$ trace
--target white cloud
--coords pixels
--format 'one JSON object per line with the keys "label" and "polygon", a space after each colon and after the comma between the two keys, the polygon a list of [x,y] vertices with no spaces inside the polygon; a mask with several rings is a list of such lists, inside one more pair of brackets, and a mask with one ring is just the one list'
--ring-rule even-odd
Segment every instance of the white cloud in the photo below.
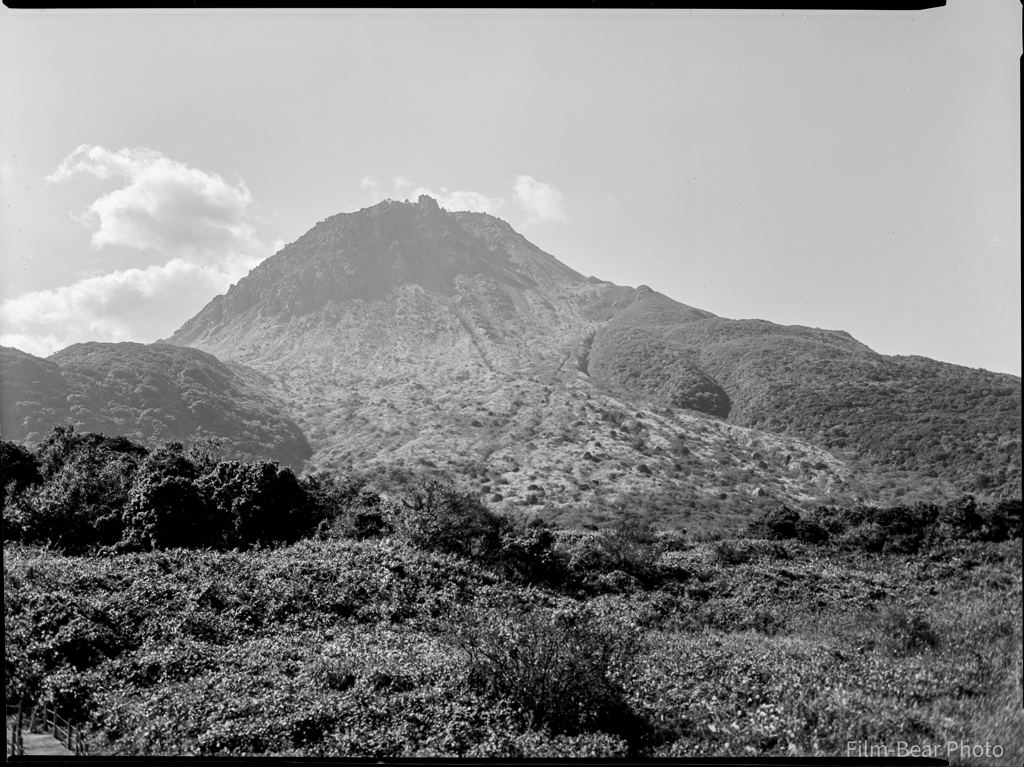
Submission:
{"label": "white cloud", "polygon": [[563,194],[550,184],[538,181],[528,175],[518,175],[514,183],[514,197],[516,201],[524,210],[527,216],[526,224],[552,220],[566,221],[566,215],[562,207]]}
{"label": "white cloud", "polygon": [[169,335],[214,297],[224,291],[284,243],[277,239],[270,248],[257,238],[252,222],[253,197],[242,181],[233,187],[219,176],[190,167],[146,148],[111,150],[83,145],[70,154],[47,180],[56,183],[86,172],[102,179],[121,176],[124,186],[95,200],[78,220],[98,226],[91,239],[95,248],[114,245],[160,252],[168,257],[166,263],[145,268],[131,268],[82,279],[66,286],[26,293],[0,303],[0,343],[42,356],[73,343],[92,340],[149,342]]}
{"label": "white cloud", "polygon": [[400,176],[394,180],[394,189],[400,189],[406,187],[411,186],[411,181],[408,177]]}
{"label": "white cloud", "polygon": [[361,188],[366,189],[375,189],[378,184],[376,178],[368,176],[361,177],[360,184]]}
{"label": "white cloud", "polygon": [[427,195],[435,199],[440,207],[453,211],[457,210],[479,212],[495,215],[505,202],[501,197],[491,198],[477,192],[462,190],[448,192],[446,188],[442,187],[439,193],[424,187],[415,189],[407,198],[414,201],[421,195]]}
{"label": "white cloud", "polygon": [[119,176],[126,180],[126,185],[97,199],[78,220],[86,224],[98,222],[98,228],[92,235],[92,246],[119,245],[139,249],[150,249],[181,256],[187,252],[216,255],[225,252],[265,252],[265,247],[257,239],[249,217],[253,199],[243,181],[233,187],[217,174],[208,173],[165,157],[159,152],[145,148],[125,149],[113,152],[102,147],[82,145],[70,154],[47,180],[56,183],[86,172],[102,179]]}
{"label": "white cloud", "polygon": [[55,289],[30,292],[0,303],[0,344],[15,347],[39,356],[45,356],[70,344],[87,341],[150,341],[169,336],[187,319],[199,311],[213,296],[224,292],[260,261],[260,257],[231,257],[212,264],[199,264],[178,258],[143,269],[134,268],[89,278]]}

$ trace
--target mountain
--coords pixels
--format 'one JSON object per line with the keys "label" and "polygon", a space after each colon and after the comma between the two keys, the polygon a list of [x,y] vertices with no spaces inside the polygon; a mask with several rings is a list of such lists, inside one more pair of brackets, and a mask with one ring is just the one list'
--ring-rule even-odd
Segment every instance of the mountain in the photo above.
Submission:
{"label": "mountain", "polygon": [[648,289],[618,286],[579,274],[529,242],[502,220],[483,213],[446,212],[425,195],[417,203],[391,201],[323,220],[207,305],[169,339],[258,370],[313,446],[312,467],[369,472],[382,487],[400,483],[417,471],[439,468],[454,473],[500,507],[527,505],[551,518],[599,523],[627,508],[636,508],[675,525],[711,515],[730,526],[766,503],[943,498],[967,490],[993,495],[1020,495],[1020,378],[926,360],[879,355],[843,332],[721,318]]}
{"label": "mountain", "polygon": [[55,425],[71,421],[81,430],[128,437],[150,446],[169,438],[187,443],[204,436],[224,438],[226,452],[241,458],[271,458],[300,470],[312,452],[300,428],[285,415],[286,407],[267,393],[269,386],[264,375],[234,362],[225,363],[202,351],[163,344],[109,343],[74,344],[44,360],[13,348],[0,347],[0,430],[5,440],[36,443]]}

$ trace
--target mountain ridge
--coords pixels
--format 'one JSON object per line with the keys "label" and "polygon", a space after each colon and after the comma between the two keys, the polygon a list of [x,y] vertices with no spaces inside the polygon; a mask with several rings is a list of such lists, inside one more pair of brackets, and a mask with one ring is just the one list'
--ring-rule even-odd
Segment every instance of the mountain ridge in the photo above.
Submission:
{"label": "mountain ridge", "polygon": [[[533,245],[507,223],[485,213],[445,212],[425,195],[416,202],[387,201],[354,213],[330,216],[255,269],[168,338],[250,366],[266,374],[313,446],[312,467],[375,472],[384,485],[411,472],[440,468],[462,476],[499,506],[525,506],[573,516],[639,505],[671,517],[672,509],[741,508],[763,498],[795,504],[826,497],[944,497],[962,491],[1020,493],[1019,379],[937,363],[909,363],[881,356],[843,331],[777,325],[763,320],[730,320],[676,301],[645,286],[630,289],[584,276]],[[925,457],[899,459],[921,436],[915,419],[938,417],[932,410],[951,380],[957,382],[956,416],[942,415]],[[701,434],[740,434],[732,428],[758,430],[745,447],[714,445]],[[680,460],[678,433],[690,439],[700,461]],[[1001,402],[984,404],[993,387],[1003,393]],[[862,414],[875,408],[888,426]],[[889,383],[872,388],[871,375]],[[777,466],[764,458],[778,452]]]}
{"label": "mountain ridge", "polygon": [[[306,452],[291,465],[362,475],[381,490],[398,489],[419,473],[444,470],[500,509],[529,511],[564,524],[602,525],[628,511],[638,511],[664,526],[740,528],[755,511],[771,506],[935,501],[970,492],[992,497],[1019,497],[1021,489],[1020,378],[913,357],[886,357],[841,331],[724,318],[674,300],[644,285],[634,288],[585,277],[531,243],[507,223],[486,213],[445,212],[428,196],[413,202],[388,202],[325,219],[250,272],[155,347],[200,349],[244,381],[266,412],[279,408],[280,424]],[[200,392],[219,408],[225,406],[223,392]],[[64,351],[44,363],[56,366]]]}

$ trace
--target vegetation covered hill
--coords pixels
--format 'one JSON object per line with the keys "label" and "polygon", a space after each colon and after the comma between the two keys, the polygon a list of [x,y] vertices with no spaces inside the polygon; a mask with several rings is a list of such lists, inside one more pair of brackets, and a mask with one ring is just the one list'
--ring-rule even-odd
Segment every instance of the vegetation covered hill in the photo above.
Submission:
{"label": "vegetation covered hill", "polygon": [[101,432],[109,436],[125,436],[151,446],[170,438],[188,443],[207,437],[221,438],[228,453],[241,458],[268,457],[300,470],[312,451],[300,429],[288,416],[285,407],[270,394],[266,376],[239,364],[223,362],[199,350],[163,344],[87,343],[69,347],[44,360],[14,349],[0,347],[0,428],[4,439],[38,444],[56,424],[72,423],[83,431]]}
{"label": "vegetation covered hill", "polygon": [[731,400],[730,421],[757,429],[801,437],[823,447],[894,468],[948,480],[961,491],[1021,497],[1021,378],[943,363],[921,357],[893,357],[877,354],[845,333],[798,327],[786,327],[759,320],[731,321],[716,319],[698,323],[681,322],[664,328],[662,337],[689,353],[689,359],[728,390]]}

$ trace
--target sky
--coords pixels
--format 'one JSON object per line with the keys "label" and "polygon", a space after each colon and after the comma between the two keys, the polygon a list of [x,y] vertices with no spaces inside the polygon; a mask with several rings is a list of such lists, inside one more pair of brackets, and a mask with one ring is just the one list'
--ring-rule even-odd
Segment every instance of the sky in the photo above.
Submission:
{"label": "sky", "polygon": [[914,12],[654,11],[413,12],[405,11],[0,11],[0,343],[43,356],[81,340],[150,342],[166,337],[249,270],[329,215],[429,193],[448,209],[482,210],[501,217],[534,243],[581,273],[623,285],[647,285],[679,301],[727,317],[844,330],[880,353],[918,356],[1021,375],[1020,6],[1015,0],[951,0],[946,7]]}

